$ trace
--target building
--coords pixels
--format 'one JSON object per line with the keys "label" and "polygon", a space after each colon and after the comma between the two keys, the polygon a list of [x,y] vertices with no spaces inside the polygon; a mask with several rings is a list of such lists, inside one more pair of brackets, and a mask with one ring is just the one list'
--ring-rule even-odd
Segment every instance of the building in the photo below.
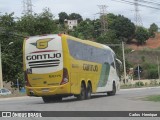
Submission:
{"label": "building", "polygon": [[68,29],[71,30],[72,30],[74,26],[77,26],[78,22],[77,20],[66,20],[65,18],[64,22],[68,25]]}

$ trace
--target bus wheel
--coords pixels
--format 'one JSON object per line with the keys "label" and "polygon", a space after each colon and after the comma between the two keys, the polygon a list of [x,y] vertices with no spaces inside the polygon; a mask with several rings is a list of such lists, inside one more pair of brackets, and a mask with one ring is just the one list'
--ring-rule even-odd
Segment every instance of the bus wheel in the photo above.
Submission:
{"label": "bus wheel", "polygon": [[92,88],[91,84],[89,82],[88,84],[86,96],[87,99],[90,99],[91,98]]}
{"label": "bus wheel", "polygon": [[84,100],[86,97],[86,91],[85,84],[83,82],[81,85],[81,92],[77,97],[78,100]]}
{"label": "bus wheel", "polygon": [[112,89],[113,87],[112,91],[108,92],[107,91],[108,96],[111,96],[116,94],[116,85],[114,81],[113,85]]}

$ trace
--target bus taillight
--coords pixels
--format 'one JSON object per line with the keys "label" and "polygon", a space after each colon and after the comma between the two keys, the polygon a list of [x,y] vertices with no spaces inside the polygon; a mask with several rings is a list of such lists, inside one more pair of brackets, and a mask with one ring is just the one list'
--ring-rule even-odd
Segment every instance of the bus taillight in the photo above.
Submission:
{"label": "bus taillight", "polygon": [[63,76],[62,80],[60,84],[61,85],[69,82],[69,78],[68,71],[66,68],[63,68]]}
{"label": "bus taillight", "polygon": [[24,71],[24,75],[26,84],[26,86],[31,86],[28,79],[27,73],[28,72]]}

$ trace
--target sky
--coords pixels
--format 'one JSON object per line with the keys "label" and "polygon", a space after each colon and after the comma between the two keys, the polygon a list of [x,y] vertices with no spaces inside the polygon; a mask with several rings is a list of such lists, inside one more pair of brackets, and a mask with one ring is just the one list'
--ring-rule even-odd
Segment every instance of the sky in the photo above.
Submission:
{"label": "sky", "polygon": [[[40,13],[42,12],[44,8],[49,8],[55,17],[56,18],[58,18],[58,14],[61,12],[66,12],[67,14],[76,13],[80,14],[83,18],[84,19],[89,18],[93,20],[94,19],[99,17],[99,14],[96,14],[100,12],[98,5],[106,5],[107,7],[107,13],[112,13],[117,15],[119,14],[123,15],[128,18],[133,22],[135,22],[135,17],[134,19],[135,14],[134,10],[134,6],[125,3],[117,2],[113,0],[32,0],[33,7],[32,8],[34,13]],[[19,17],[23,15],[22,13],[23,11],[23,0],[0,0],[0,14],[2,15],[6,13],[10,13],[14,12],[15,17]],[[149,28],[149,27],[152,23],[156,23],[160,28],[160,14],[159,16],[160,10],[157,10],[143,7],[139,7],[139,13],[141,17],[142,22],[144,27]],[[153,0],[158,2],[160,1],[158,0]],[[130,1],[134,1],[132,0],[127,0]],[[148,0],[146,1],[151,1],[149,0]]]}

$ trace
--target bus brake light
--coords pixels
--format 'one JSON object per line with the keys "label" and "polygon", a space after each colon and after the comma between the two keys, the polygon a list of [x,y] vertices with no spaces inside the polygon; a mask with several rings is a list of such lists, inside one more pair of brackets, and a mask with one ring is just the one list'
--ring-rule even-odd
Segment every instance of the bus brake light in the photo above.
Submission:
{"label": "bus brake light", "polygon": [[61,85],[69,82],[69,78],[68,71],[66,68],[63,68],[63,76],[62,80],[60,84]]}

